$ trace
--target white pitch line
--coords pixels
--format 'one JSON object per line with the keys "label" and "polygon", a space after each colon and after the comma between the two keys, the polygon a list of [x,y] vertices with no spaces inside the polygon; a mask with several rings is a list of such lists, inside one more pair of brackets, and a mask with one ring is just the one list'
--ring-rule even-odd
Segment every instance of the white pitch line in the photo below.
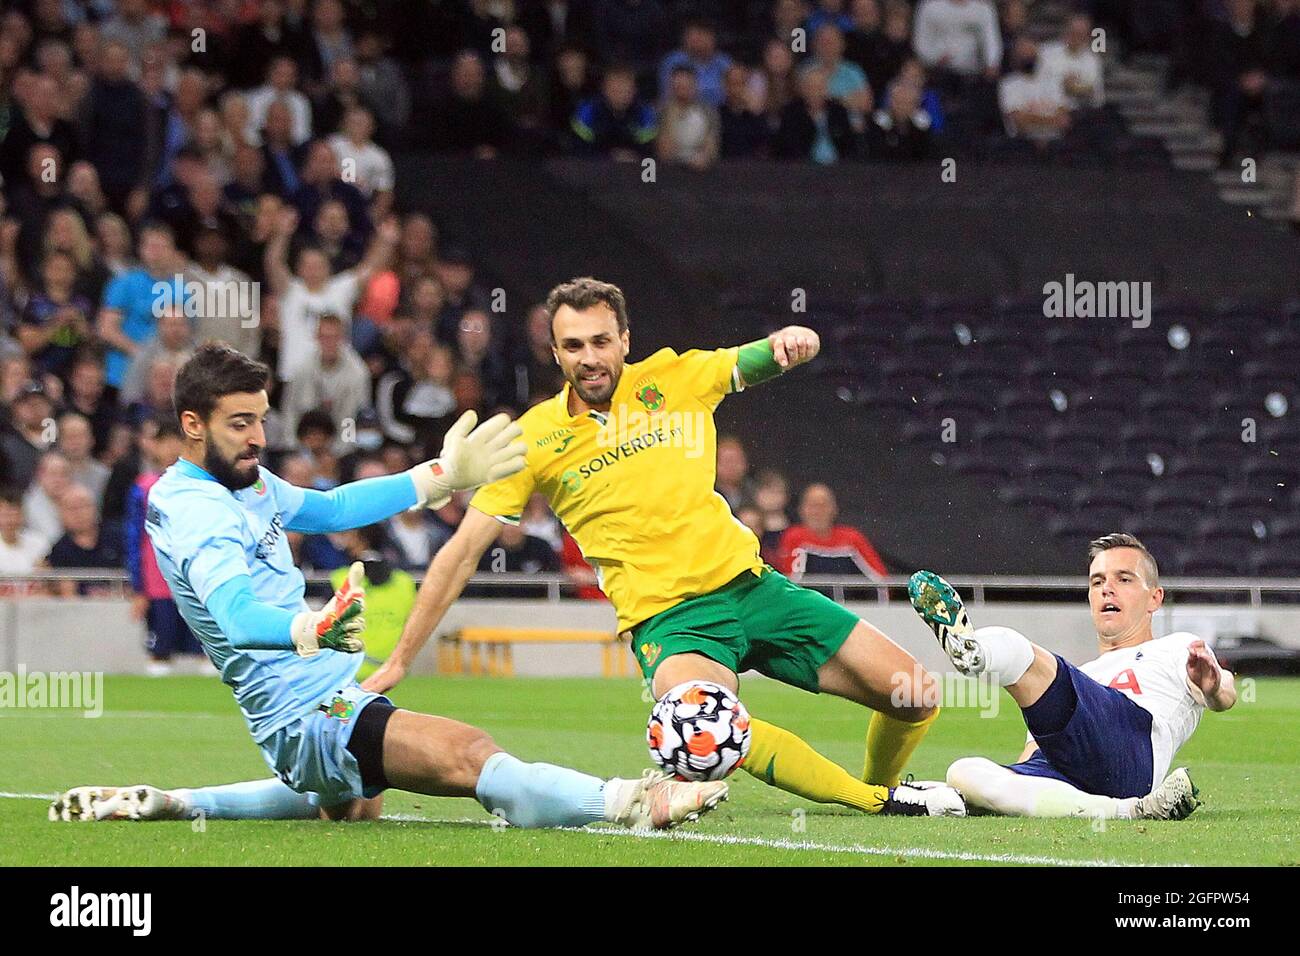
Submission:
{"label": "white pitch line", "polygon": [[[930,848],[823,844],[814,842],[720,834],[712,834],[678,830],[671,832],[653,831],[645,832],[613,829],[559,828],[564,832],[591,836],[665,840],[673,842],[695,842],[723,846],[747,846],[768,849],[874,856],[900,856],[942,861],[997,863],[1017,865],[1071,867],[1144,867],[1169,864],[1133,863],[1115,860],[1067,859],[1048,856],[939,851]],[[382,815],[381,820],[400,822],[493,825],[490,821],[469,818],[449,819],[399,813]],[[0,791],[0,799],[56,799],[57,794],[12,793]],[[1184,867],[1189,864],[1171,864]]]}
{"label": "white pitch line", "polygon": [[[1065,867],[1137,867],[1173,865],[1184,866],[1188,864],[1160,864],[1132,863],[1116,860],[1068,859],[1034,855],[1000,854],[984,854],[965,851],[955,852],[912,847],[822,844],[810,841],[800,841],[676,830],[671,832],[610,829],[570,828],[560,828],[564,832],[589,835],[704,843],[727,846],[748,846],[771,849],[879,856],[900,856],[959,862],[976,862]],[[409,814],[386,814],[380,819],[403,822],[452,823],[469,823],[493,826],[490,821],[465,818],[458,819],[432,818]]]}

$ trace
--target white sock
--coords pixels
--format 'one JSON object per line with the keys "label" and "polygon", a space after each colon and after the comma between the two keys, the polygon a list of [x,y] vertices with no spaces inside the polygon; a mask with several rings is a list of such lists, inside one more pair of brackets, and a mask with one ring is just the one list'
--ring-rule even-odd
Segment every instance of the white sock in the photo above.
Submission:
{"label": "white sock", "polygon": [[1019,681],[1034,662],[1034,646],[1025,636],[1010,628],[1002,626],[988,626],[975,629],[974,637],[982,645],[987,661],[985,672],[991,675],[1003,687]]}
{"label": "white sock", "polygon": [[1004,815],[1046,818],[1075,817],[1113,819],[1131,818],[1136,799],[1118,799],[1087,793],[1063,781],[1020,774],[983,757],[966,757],[953,763],[947,771],[947,783],[961,791],[970,805]]}

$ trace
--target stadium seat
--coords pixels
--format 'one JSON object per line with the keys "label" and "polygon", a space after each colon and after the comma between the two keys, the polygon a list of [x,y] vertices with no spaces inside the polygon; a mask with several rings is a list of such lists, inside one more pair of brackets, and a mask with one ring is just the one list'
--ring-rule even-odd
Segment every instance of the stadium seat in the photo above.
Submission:
{"label": "stadium seat", "polygon": [[1280,512],[1289,509],[1289,495],[1266,488],[1236,486],[1222,489],[1218,496],[1218,512],[1220,517],[1237,521],[1253,522],[1258,519],[1267,521]]}
{"label": "stadium seat", "polygon": [[1191,491],[1184,487],[1160,483],[1150,488],[1144,494],[1145,511],[1151,521],[1189,529],[1195,521],[1204,516],[1211,500],[1202,494]]}
{"label": "stadium seat", "polygon": [[1039,442],[1034,435],[1023,430],[998,423],[991,423],[977,426],[976,441],[982,454],[1014,462],[1022,460],[1027,456],[1039,451]]}

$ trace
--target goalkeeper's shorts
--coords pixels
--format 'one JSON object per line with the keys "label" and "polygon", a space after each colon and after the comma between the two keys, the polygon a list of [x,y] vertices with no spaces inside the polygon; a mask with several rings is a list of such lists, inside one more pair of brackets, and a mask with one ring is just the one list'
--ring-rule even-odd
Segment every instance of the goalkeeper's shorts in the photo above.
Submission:
{"label": "goalkeeper's shorts", "polygon": [[[391,712],[392,702],[382,695],[363,690],[355,681],[329,695],[310,713],[276,732],[260,745],[264,758],[279,779],[296,792],[318,793],[322,807],[336,806],[360,798],[372,798],[384,790],[387,782],[375,778],[373,769],[363,774],[363,768],[350,744],[363,710],[376,704],[376,715],[385,709]],[[382,726],[377,737],[382,744]]]}
{"label": "goalkeeper's shorts", "polygon": [[797,585],[766,565],[761,572],[746,571],[714,592],[688,599],[632,628],[632,648],[644,676],[650,681],[660,663],[672,655],[687,652],[702,654],[738,673],[752,669],[788,684],[816,693],[820,691],[818,668],[836,654],[860,619],[854,614],[821,593]]}

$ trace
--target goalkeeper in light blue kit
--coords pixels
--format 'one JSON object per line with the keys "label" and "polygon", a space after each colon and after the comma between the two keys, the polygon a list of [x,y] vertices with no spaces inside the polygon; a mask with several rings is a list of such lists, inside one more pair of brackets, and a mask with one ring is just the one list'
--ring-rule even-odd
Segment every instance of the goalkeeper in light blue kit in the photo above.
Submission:
{"label": "goalkeeper in light blue kit", "polygon": [[726,797],[725,782],[684,783],[652,771],[637,780],[604,780],[554,765],[522,762],[501,750],[484,731],[456,721],[395,708],[385,696],[363,690],[354,678],[363,659],[364,597],[360,562],[321,611],[313,611],[304,603],[304,578],[294,564],[285,532],[331,533],[371,524],[413,507],[441,507],[455,490],[470,488],[516,473],[525,464],[520,428],[501,414],[474,429],[476,416],[470,411],[449,430],[441,456],[401,474],[357,481],[326,493],[290,485],[259,464],[265,440],[268,368],[221,343],[202,346],[176,376],[175,402],[186,450],[150,491],[146,523],[158,562],[186,621],[235,695],[250,732],[277,778],[221,786],[165,791],[147,785],[73,788],[53,802],[49,816],[54,820],[175,819],[199,815],[220,819],[373,819],[381,813],[382,791],[390,787],[431,795],[474,797],[488,810],[521,827],[578,826],[603,820],[637,828],[666,828],[696,818]]}

